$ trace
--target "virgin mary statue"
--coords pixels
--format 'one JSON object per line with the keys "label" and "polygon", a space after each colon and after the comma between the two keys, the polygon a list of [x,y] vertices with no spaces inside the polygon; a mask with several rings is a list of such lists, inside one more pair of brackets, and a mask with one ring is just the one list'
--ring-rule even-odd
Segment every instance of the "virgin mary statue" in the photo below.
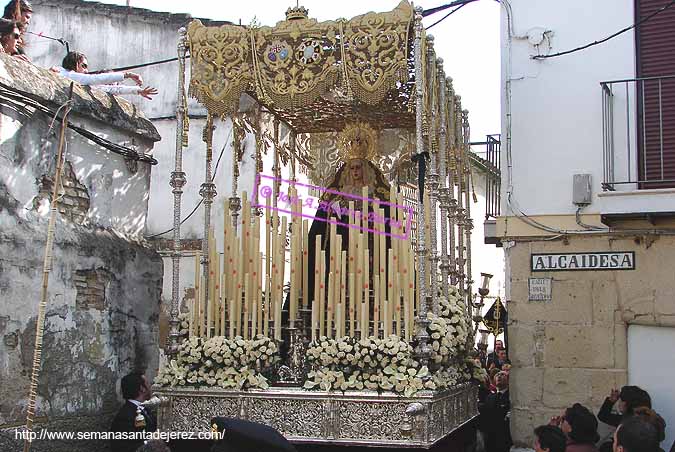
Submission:
{"label": "virgin mary statue", "polygon": [[[325,268],[329,268],[330,233],[328,221],[337,222],[336,231],[342,238],[342,250],[349,250],[349,233],[350,215],[358,219],[370,212],[374,212],[373,208],[384,210],[384,217],[389,218],[390,210],[388,205],[378,203],[378,201],[389,201],[390,186],[382,173],[372,161],[376,157],[377,141],[377,132],[366,124],[348,124],[339,136],[338,143],[342,162],[333,179],[320,199],[324,208],[318,209],[309,231],[308,276],[308,296],[311,301],[314,293],[314,268],[316,256],[320,256],[322,250],[326,251],[326,264]],[[368,212],[359,212],[362,208],[363,186],[368,188]],[[369,249],[373,250],[373,233],[368,233]],[[321,234],[321,250],[315,248],[316,238]],[[351,200],[356,213],[347,211]],[[368,229],[375,230],[374,223],[370,219]],[[387,248],[391,247],[389,235],[387,236]],[[390,233],[388,223],[385,222],[385,231]]]}

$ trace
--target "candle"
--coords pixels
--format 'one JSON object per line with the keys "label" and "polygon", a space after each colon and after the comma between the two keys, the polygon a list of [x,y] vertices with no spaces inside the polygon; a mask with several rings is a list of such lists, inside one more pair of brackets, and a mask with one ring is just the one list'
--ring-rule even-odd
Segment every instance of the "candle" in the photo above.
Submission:
{"label": "candle", "polygon": [[269,330],[269,322],[271,314],[271,302],[270,304],[272,285],[271,286],[272,264],[272,227],[272,214],[270,197],[268,196],[265,201],[265,262],[265,304],[263,333],[269,337],[272,334]]}
{"label": "candle", "polygon": [[368,195],[369,195],[367,186],[363,186],[362,189],[362,227],[365,233],[368,228]]}
{"label": "candle", "polygon": [[341,263],[340,284],[339,297],[342,308],[342,312],[341,310],[342,317],[339,324],[344,337],[345,331],[345,320],[346,298],[346,251],[341,251]]}
{"label": "candle", "polygon": [[321,235],[317,235],[315,238],[315,254],[314,269],[311,270],[314,272],[314,287],[313,300],[312,304],[317,306],[317,316],[316,321],[318,326],[320,319],[319,291],[320,285],[320,263],[321,239]]}
{"label": "candle", "polygon": [[375,337],[379,337],[379,326],[380,322],[379,315],[380,291],[380,275],[375,274],[373,278],[374,279],[373,284],[374,295],[373,312],[373,334]]}
{"label": "candle", "polygon": [[237,264],[237,286],[235,296],[235,310],[236,308],[235,315],[236,315],[235,324],[236,335],[242,335],[242,313],[243,309],[242,302],[242,293],[244,289],[244,270],[243,257],[240,253],[236,258]]}
{"label": "candle", "polygon": [[370,299],[370,280],[369,275],[370,271],[369,258],[370,251],[367,247],[365,250],[365,260],[366,264],[364,267],[364,287],[365,297],[364,301],[365,309],[365,317],[367,333],[370,334],[368,332],[370,316],[369,317]]}
{"label": "candle", "polygon": [[[309,250],[308,243],[309,238],[308,227],[308,220],[304,219],[302,223],[302,265],[301,269],[302,279],[302,292],[303,308],[307,308],[309,303],[310,295],[308,292],[308,272],[311,271],[308,267],[308,254]],[[302,210],[302,206],[300,206],[300,211]]]}
{"label": "candle", "polygon": [[356,316],[355,293],[355,276],[353,272],[350,272],[349,275],[348,285],[349,291],[349,321],[350,325],[349,329],[351,338],[355,336],[355,320]]}
{"label": "candle", "polygon": [[195,265],[194,272],[195,270],[194,283],[195,289],[193,307],[191,315],[190,336],[196,335],[197,337],[199,334],[199,290],[200,268],[200,254],[198,251],[195,255]]}
{"label": "candle", "polygon": [[334,276],[333,272],[329,272],[328,281],[328,303],[327,310],[326,331],[326,335],[328,338],[332,338],[332,334],[331,319],[333,307],[334,299]]}
{"label": "candle", "polygon": [[336,317],[338,320],[336,324],[336,338],[340,338],[343,336],[342,329],[342,323],[340,320],[342,317],[342,304],[338,303],[336,307]]}
{"label": "candle", "polygon": [[250,295],[250,286],[249,282],[250,280],[249,273],[245,273],[244,278],[244,297],[243,322],[243,339],[248,339],[249,325],[249,317]]}
{"label": "candle", "polygon": [[320,338],[326,335],[325,329],[326,317],[325,283],[325,278],[326,268],[325,264],[326,252],[322,250],[320,254],[319,275],[319,282],[317,283],[319,286],[319,318]]}
{"label": "candle", "polygon": [[388,306],[390,310],[390,319],[392,326],[395,321],[395,312],[394,289],[394,273],[393,256],[393,252],[390,248],[388,251],[388,261],[387,267],[388,271],[387,286],[387,294]]}
{"label": "candle", "polygon": [[367,308],[366,303],[362,303],[361,306],[361,337],[364,338],[368,337],[368,323]]}
{"label": "candle", "polygon": [[[364,233],[359,233],[358,236],[357,268],[356,275],[356,282],[357,286],[356,295],[356,305],[358,310],[358,314],[360,317],[361,311],[361,307],[363,291],[363,269],[365,264],[363,255],[362,251],[364,247],[363,245]],[[362,321],[359,317],[360,322]]]}
{"label": "candle", "polygon": [[258,330],[258,334],[266,335],[266,330],[262,327],[264,326],[263,319],[263,303],[262,290],[263,286],[262,277],[262,271],[263,253],[259,251],[258,256],[258,261],[256,266],[256,270],[258,273],[258,277],[256,283],[258,287],[257,294],[257,303],[258,311],[257,316]]}
{"label": "candle", "polygon": [[391,328],[389,303],[386,299],[383,304],[384,306],[383,311],[384,309],[384,314],[383,316],[385,320],[384,323],[384,327],[383,329],[385,338],[389,336],[391,333]]}
{"label": "candle", "polygon": [[315,300],[312,304],[311,331],[312,339],[314,342],[317,338],[318,308],[318,302]]}
{"label": "candle", "polygon": [[353,274],[356,270],[355,252],[356,244],[355,232],[354,223],[354,201],[349,201],[349,223],[350,227],[348,229],[348,257],[349,261],[348,266],[348,271]]}

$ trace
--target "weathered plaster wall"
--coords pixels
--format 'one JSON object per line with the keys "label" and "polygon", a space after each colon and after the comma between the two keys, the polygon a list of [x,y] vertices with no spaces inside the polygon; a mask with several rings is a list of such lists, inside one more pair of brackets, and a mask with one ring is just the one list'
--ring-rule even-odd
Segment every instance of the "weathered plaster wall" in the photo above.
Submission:
{"label": "weathered plaster wall", "polygon": [[[627,384],[627,325],[632,324],[663,326],[675,326],[675,287],[675,236],[626,236],[622,237],[590,236],[569,238],[569,244],[562,241],[515,242],[506,252],[509,263],[508,284],[510,288],[509,307],[509,354],[513,364],[511,383],[512,410],[511,427],[514,439],[520,445],[531,447],[534,427],[548,422],[551,416],[560,414],[564,408],[578,402],[596,412],[612,388]],[[634,251],[637,270],[627,271],[530,272],[530,253],[586,252],[591,250]],[[548,302],[528,302],[528,277],[552,277],[552,300]]]}
{"label": "weathered plaster wall", "polygon": [[[146,369],[151,378],[158,366],[157,341],[163,267],[161,257],[143,242],[150,182],[150,166],[139,162],[135,171],[121,157],[70,131],[66,135],[66,168],[57,222],[52,265],[49,277],[47,312],[37,404],[37,427],[46,427],[52,431],[107,431],[111,418],[119,403],[119,378],[133,369]],[[32,365],[49,209],[48,193],[56,162],[59,122],[49,131],[50,118],[19,103],[10,103],[0,94],[0,290],[0,450],[19,450],[10,440],[15,435],[10,427],[24,423]],[[139,152],[149,153],[158,136],[154,127],[123,100],[76,87],[71,121],[118,144],[135,145]],[[8,57],[0,56],[0,78],[3,83],[24,90],[55,109],[62,102],[69,85],[65,80]],[[36,443],[35,450],[61,451],[107,450],[104,442],[73,441]]]}

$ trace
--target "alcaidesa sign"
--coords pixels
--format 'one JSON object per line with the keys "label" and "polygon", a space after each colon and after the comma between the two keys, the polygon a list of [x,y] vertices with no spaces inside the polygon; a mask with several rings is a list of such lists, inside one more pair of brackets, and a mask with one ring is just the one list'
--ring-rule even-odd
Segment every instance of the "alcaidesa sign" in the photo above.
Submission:
{"label": "alcaidesa sign", "polygon": [[621,251],[619,252],[596,252],[574,253],[539,253],[531,255],[531,272],[537,272],[564,271],[590,271],[635,270],[635,253],[631,251]]}

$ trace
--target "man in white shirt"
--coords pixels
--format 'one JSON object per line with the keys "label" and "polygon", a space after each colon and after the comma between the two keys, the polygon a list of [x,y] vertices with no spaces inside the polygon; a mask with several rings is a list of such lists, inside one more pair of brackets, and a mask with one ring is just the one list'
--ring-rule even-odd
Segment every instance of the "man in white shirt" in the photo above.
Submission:
{"label": "man in white shirt", "polygon": [[[88,74],[88,61],[85,55],[79,52],[69,52],[67,56],[63,59],[62,66],[54,69],[62,76],[83,85],[95,86],[95,88],[114,95],[129,94],[137,94],[149,100],[158,93],[158,90],[150,86],[142,87],[143,81],[140,75],[132,72],[116,72],[97,74]],[[114,85],[114,83],[123,82],[126,78],[134,81],[137,86],[123,85]]]}

